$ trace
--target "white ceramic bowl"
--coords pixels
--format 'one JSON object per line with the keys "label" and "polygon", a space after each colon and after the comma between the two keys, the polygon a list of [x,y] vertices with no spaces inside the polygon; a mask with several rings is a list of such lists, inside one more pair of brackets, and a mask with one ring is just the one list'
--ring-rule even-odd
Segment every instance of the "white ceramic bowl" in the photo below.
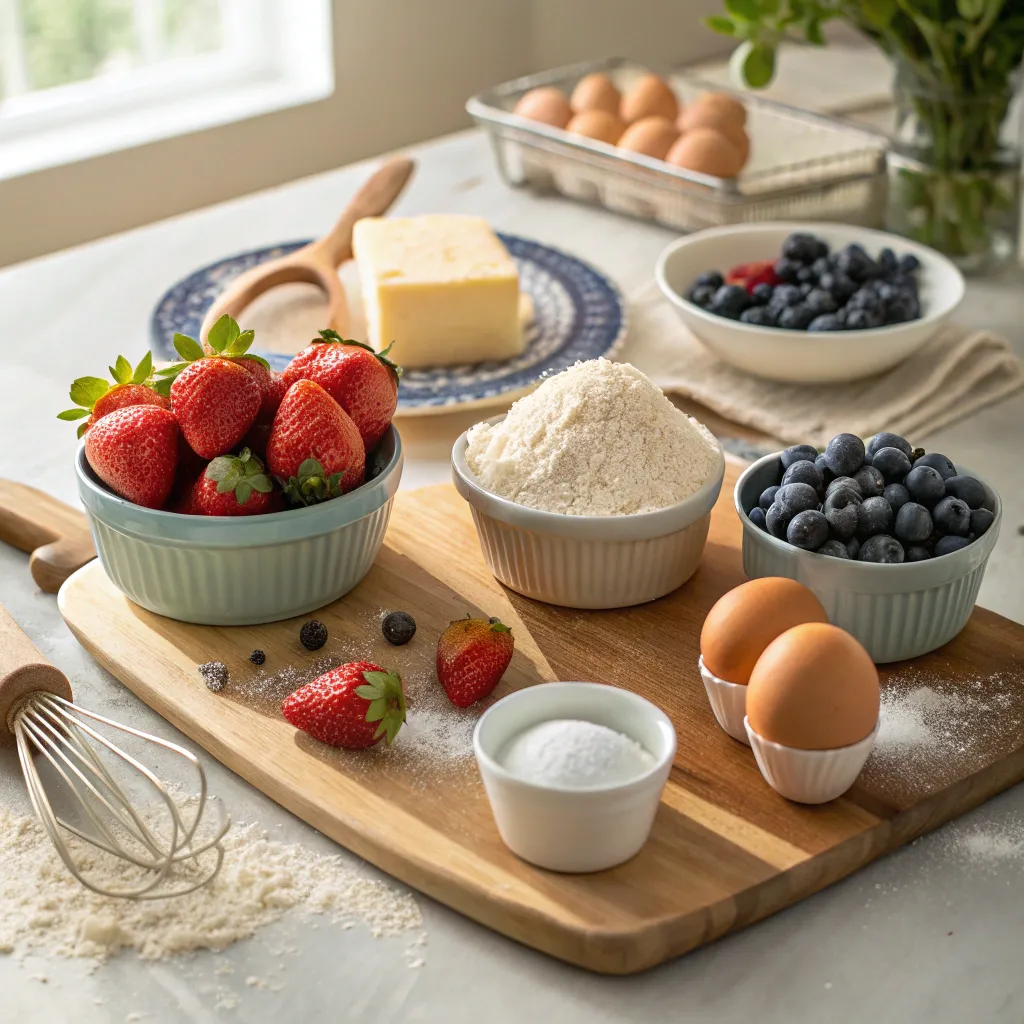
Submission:
{"label": "white ceramic bowl", "polygon": [[864,765],[874,745],[879,727],[878,722],[869,736],[855,744],[830,750],[800,750],[766,740],[754,731],[745,716],[744,725],[759,768],[765,780],[786,799],[805,804],[820,804],[838,798],[852,786]]}
{"label": "white ceramic bowl", "polygon": [[[996,517],[987,532],[964,549],[939,557],[916,563],[880,564],[842,559],[805,551],[771,535],[750,521],[747,514],[757,503],[762,490],[778,482],[781,474],[780,452],[759,459],[740,475],[734,491],[734,503],[743,528],[742,553],[744,570],[749,579],[780,576],[797,580],[816,594],[833,624],[846,630],[862,643],[876,663],[887,663],[916,657],[946,644],[964,628],[973,610],[989,557],[997,541],[1002,517],[1001,501],[993,488],[979,477],[988,495],[987,505]],[[964,466],[956,466],[958,474],[978,477]]]}
{"label": "white ceramic bowl", "polygon": [[[928,247],[885,232],[841,224],[770,222],[708,229],[687,236],[669,246],[657,261],[656,276],[660,289],[675,308],[682,322],[703,344],[724,361],[754,375],[773,380],[798,383],[823,383],[849,381],[884,372],[908,357],[939,330],[962,300],[965,286],[962,275],[951,261]],[[716,268],[724,274],[736,264],[778,257],[783,240],[794,231],[808,231],[824,239],[834,250],[854,241],[862,244],[873,257],[887,245],[899,254],[912,253],[922,262],[918,277],[923,318],[906,323],[869,330],[812,333],[756,326],[716,316],[683,298],[697,275]]]}
{"label": "white ceramic bowl", "polygon": [[698,661],[698,666],[712,710],[721,728],[731,737],[747,745],[749,741],[744,723],[746,712],[747,685],[734,683],[719,678],[707,669],[701,656]]}
{"label": "white ceramic bowl", "polygon": [[[458,438],[452,452],[453,481],[457,490],[470,505],[486,563],[497,579],[520,594],[556,605],[584,609],[601,609],[631,606],[657,599],[677,589],[692,575],[700,561],[709,528],[711,511],[721,490],[726,463],[720,449],[716,470],[698,491],[680,503],[653,512],[618,516],[581,516],[541,511],[511,502],[483,488],[468,467],[465,456],[468,431]],[[501,415],[488,422],[500,423]]]}
{"label": "white ceramic bowl", "polygon": [[[632,858],[646,842],[676,751],[676,733],[667,715],[649,701],[627,690],[600,684],[576,682],[541,683],[508,695],[486,711],[477,724],[473,738],[474,752],[499,833],[506,845],[521,858],[549,870],[576,873],[602,871]],[[526,729],[552,719],[577,719],[603,725],[631,737],[655,757],[655,764],[641,776],[621,784],[579,788],[548,786],[522,780],[509,772],[496,760],[506,743]]]}

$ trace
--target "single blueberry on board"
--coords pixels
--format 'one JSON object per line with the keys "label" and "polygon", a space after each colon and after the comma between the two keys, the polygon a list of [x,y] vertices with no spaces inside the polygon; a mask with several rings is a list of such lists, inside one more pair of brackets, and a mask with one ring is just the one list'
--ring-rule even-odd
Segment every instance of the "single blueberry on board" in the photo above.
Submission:
{"label": "single blueberry on board", "polygon": [[772,485],[765,489],[759,497],[758,505],[765,513],[769,509],[774,502],[777,493],[779,489],[779,485]]}
{"label": "single blueberry on board", "polygon": [[898,511],[895,518],[894,534],[904,545],[920,545],[927,541],[933,531],[933,522],[932,517],[928,510],[923,506],[914,502],[906,502]]}
{"label": "single blueberry on board", "polygon": [[942,477],[946,480],[957,475],[956,469],[952,462],[944,455],[937,453],[922,454],[917,460],[912,460],[915,467],[919,465],[928,466],[937,470]]}
{"label": "single blueberry on board", "polygon": [[815,550],[823,545],[828,539],[828,525],[824,515],[818,510],[806,510],[797,514],[790,522],[787,529],[787,540],[795,546],[807,550]]}
{"label": "single blueberry on board", "polygon": [[824,482],[823,475],[813,461],[803,460],[791,464],[784,473],[782,481],[783,486],[792,483],[805,483],[813,487],[821,495],[824,490]]}
{"label": "single blueberry on board", "polygon": [[905,562],[915,562],[924,561],[929,559],[933,556],[926,547],[919,545],[913,545],[905,548]]}
{"label": "single blueberry on board", "polygon": [[920,464],[920,459],[906,476],[903,482],[912,499],[928,508],[933,507],[946,493],[945,481],[937,470],[929,466]]}
{"label": "single blueberry on board", "polygon": [[885,481],[881,472],[872,465],[865,465],[854,474],[854,480],[859,484],[863,497],[873,497],[880,496],[884,491]]}
{"label": "single blueberry on board", "polygon": [[832,539],[825,542],[821,547],[817,549],[817,553],[833,557],[848,559],[851,557],[845,544],[839,540]]}
{"label": "single blueberry on board", "polygon": [[829,466],[837,476],[853,476],[864,463],[865,448],[861,439],[855,435],[847,433],[843,433],[836,436],[829,441],[825,451],[826,461]]}
{"label": "single blueberry on board", "polygon": [[951,535],[941,537],[936,543],[934,547],[934,556],[939,557],[952,553],[968,546],[971,542],[965,537],[955,536]]}
{"label": "single blueberry on board", "polygon": [[858,560],[869,562],[887,564],[898,564],[904,561],[904,549],[898,540],[885,534],[879,534],[871,537],[862,544],[858,553]]}
{"label": "single blueberry on board", "polygon": [[862,542],[869,538],[890,532],[893,521],[893,513],[891,508],[884,498],[877,496],[866,498],[859,507],[858,520],[858,535]]}
{"label": "single blueberry on board", "polygon": [[952,496],[947,496],[940,500],[933,509],[932,515],[936,529],[942,534],[966,537],[970,530],[971,510],[965,501]]}
{"label": "single blueberry on board", "polygon": [[980,509],[985,503],[987,496],[984,486],[975,478],[968,476],[957,476],[949,477],[945,482],[945,490],[946,494],[959,498],[967,504],[971,510]]}
{"label": "single blueberry on board", "polygon": [[780,460],[784,471],[788,469],[795,463],[802,461],[815,461],[818,456],[817,449],[810,445],[804,444],[794,445],[786,449],[781,453]]}
{"label": "single blueberry on board", "polygon": [[972,510],[970,514],[970,532],[979,537],[986,533],[994,521],[994,513],[984,507],[979,509]]}
{"label": "single blueberry on board", "polygon": [[748,518],[754,525],[763,530],[767,531],[767,524],[765,510],[756,505],[748,514]]}
{"label": "single blueberry on board", "polygon": [[779,506],[786,515],[790,518],[802,511],[813,509],[817,510],[819,502],[816,490],[806,483],[798,482],[781,486],[773,507]]}
{"label": "single blueberry on board", "polygon": [[911,463],[907,454],[895,447],[885,447],[877,450],[871,458],[871,465],[882,474],[886,483],[899,482],[911,471]]}
{"label": "single blueberry on board", "polygon": [[781,329],[802,331],[806,329],[815,317],[815,313],[803,304],[785,307],[779,315],[777,324]]}
{"label": "single blueberry on board", "polygon": [[860,503],[852,503],[841,508],[834,507],[826,510],[824,514],[829,528],[830,537],[849,543],[855,540],[859,522],[859,513]]}
{"label": "single blueberry on board", "polygon": [[859,496],[863,497],[860,485],[854,477],[850,476],[836,476],[829,484],[826,491],[826,496],[839,487],[848,487],[855,491]]}
{"label": "single blueberry on board", "polygon": [[900,483],[888,484],[883,490],[882,495],[889,503],[895,514],[905,504],[911,500],[909,493],[904,485]]}
{"label": "single blueberry on board", "polygon": [[844,323],[835,313],[817,315],[808,326],[807,330],[810,332],[834,332],[844,330]]}
{"label": "single blueberry on board", "polygon": [[901,451],[909,458],[913,450],[911,446],[902,436],[889,432],[881,432],[871,437],[866,446],[866,456],[871,459],[877,451],[883,448],[895,448]]}

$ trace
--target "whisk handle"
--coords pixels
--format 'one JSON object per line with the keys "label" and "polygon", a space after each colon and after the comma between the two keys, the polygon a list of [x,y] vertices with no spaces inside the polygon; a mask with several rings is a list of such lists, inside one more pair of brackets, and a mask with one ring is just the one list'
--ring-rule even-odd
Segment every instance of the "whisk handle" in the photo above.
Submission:
{"label": "whisk handle", "polygon": [[47,661],[2,605],[0,605],[0,739],[13,732],[12,723],[8,721],[11,711],[23,697],[30,693],[43,691],[55,694],[69,700],[73,699],[69,682],[63,673]]}

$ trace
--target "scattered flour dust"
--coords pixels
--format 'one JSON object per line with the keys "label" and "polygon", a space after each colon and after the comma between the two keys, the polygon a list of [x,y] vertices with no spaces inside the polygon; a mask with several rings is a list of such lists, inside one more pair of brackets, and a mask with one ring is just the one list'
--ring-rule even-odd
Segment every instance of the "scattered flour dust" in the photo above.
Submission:
{"label": "scattered flour dust", "polygon": [[466,458],[470,469],[485,488],[517,503],[545,511],[581,515],[623,515],[657,510],[679,502],[697,491],[713,473],[721,457],[719,443],[705,427],[679,410],[645,375],[629,364],[599,359],[580,363],[545,380],[534,392],[516,402],[500,424],[477,423],[469,432]]}
{"label": "scattered flour dust", "polygon": [[[99,896],[79,885],[64,866],[36,818],[19,816],[0,806],[0,950],[20,955],[36,954],[92,958],[101,962],[122,949],[135,950],[142,959],[157,960],[202,949],[220,950],[294,911],[307,915],[324,914],[336,923],[362,922],[375,937],[399,935],[423,927],[419,908],[411,893],[363,875],[340,858],[272,840],[254,824],[233,826],[223,841],[225,856],[220,872],[210,883],[190,894],[164,899],[136,901]],[[134,869],[102,853],[95,853],[94,874],[117,876]]]}

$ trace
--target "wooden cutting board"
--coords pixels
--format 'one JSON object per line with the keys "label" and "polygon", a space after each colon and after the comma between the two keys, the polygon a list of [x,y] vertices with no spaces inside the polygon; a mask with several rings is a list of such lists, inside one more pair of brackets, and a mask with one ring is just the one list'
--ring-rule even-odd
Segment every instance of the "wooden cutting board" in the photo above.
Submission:
{"label": "wooden cutting board", "polygon": [[[328,646],[314,656],[298,645],[299,620],[246,628],[199,627],[161,618],[132,605],[112,587],[97,561],[77,572],[60,591],[60,611],[83,645],[130,689],[223,763],[307,822],[399,879],[501,933],[566,961],[600,972],[631,973],[655,965],[788,906],[1024,778],[1024,627],[980,609],[958,639],[934,654],[882,672],[888,687],[923,681],[974,700],[989,678],[999,680],[1000,707],[960,754],[934,763],[870,762],[855,788],[843,799],[814,809],[787,803],[762,781],[750,751],[717,728],[696,670],[699,632],[705,613],[722,593],[742,581],[739,526],[730,502],[737,469],[730,465],[701,567],[692,580],[672,596],[638,609],[583,613],[542,605],[503,589],[483,565],[468,508],[448,485],[398,495],[384,547],[371,573],[355,591],[317,615],[331,631]],[[433,675],[434,641],[445,623],[469,612],[499,616],[512,627],[517,651],[497,694],[552,679],[602,681],[640,692],[666,710],[678,731],[678,754],[650,840],[637,857],[614,870],[580,877],[544,872],[516,859],[500,842],[467,743],[478,709],[460,713],[448,706]],[[332,750],[295,731],[279,714],[279,699],[324,666],[365,656],[403,673],[410,696],[409,732],[391,748],[359,753]],[[406,609],[418,620],[418,634],[406,648],[390,648],[379,635],[380,614],[385,609]],[[218,695],[205,689],[195,666],[212,658],[228,663],[232,682]],[[258,670],[247,659],[254,647],[266,651],[266,664]]]}

